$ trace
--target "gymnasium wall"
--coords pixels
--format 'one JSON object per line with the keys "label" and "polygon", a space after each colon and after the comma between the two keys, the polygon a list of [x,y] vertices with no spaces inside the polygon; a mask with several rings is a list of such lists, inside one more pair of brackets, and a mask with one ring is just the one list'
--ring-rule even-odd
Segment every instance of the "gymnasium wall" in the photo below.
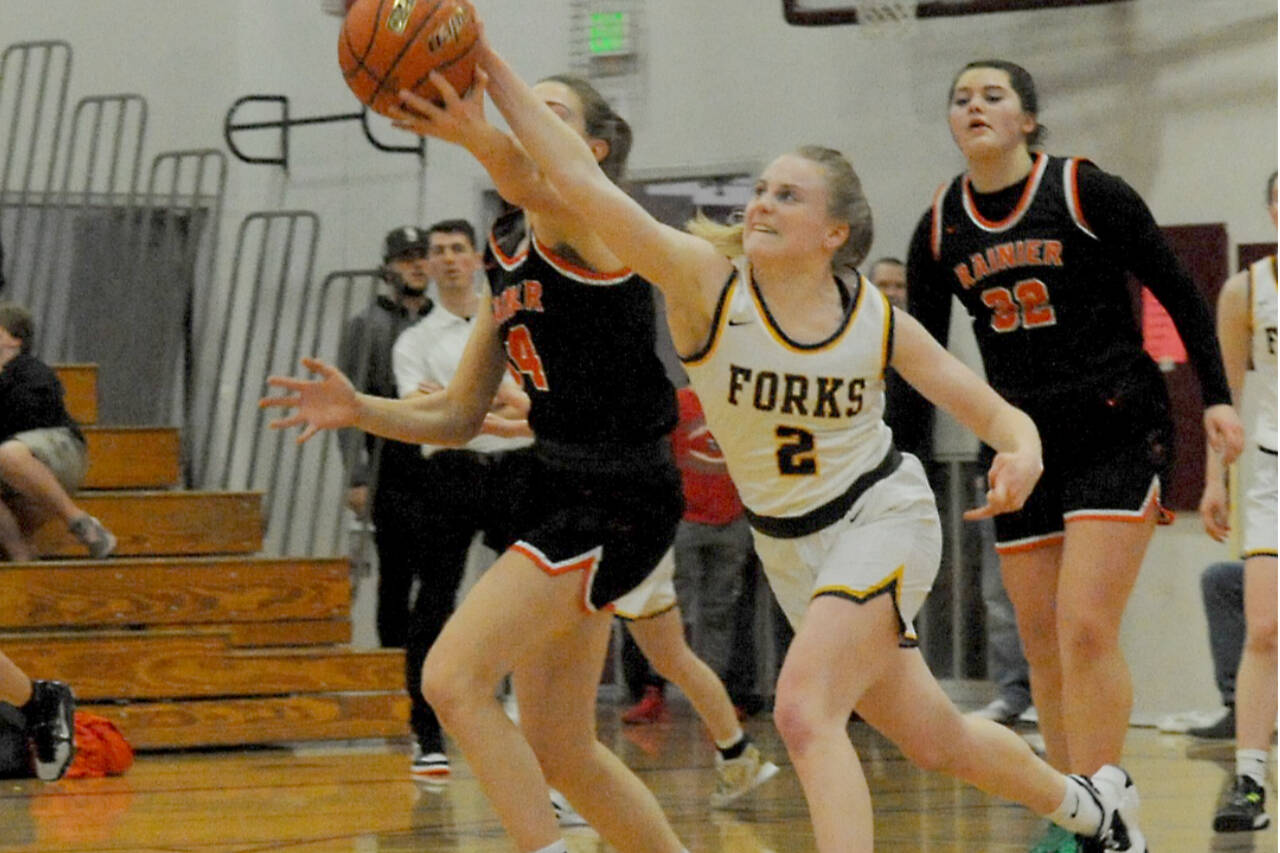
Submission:
{"label": "gymnasium wall", "polygon": [[[1037,77],[1050,151],[1087,156],[1124,177],[1146,198],[1160,223],[1225,222],[1231,245],[1275,239],[1263,206],[1263,182],[1277,160],[1276,6],[1269,0],[1133,0],[1117,5],[929,20],[874,38],[861,27],[799,29],[784,25],[778,0],[642,0],[628,4],[638,17],[641,60],[636,78],[609,84],[637,131],[632,170],[655,176],[762,163],[799,143],[822,142],[849,152],[876,211],[877,234],[873,254],[901,254],[934,189],[962,165],[947,132],[945,98],[954,71],[969,59],[996,56],[1024,63]],[[356,109],[337,72],[335,45],[340,21],[321,13],[318,0],[0,0],[0,45],[42,38],[65,38],[75,49],[70,98],[106,92],[138,92],[149,100],[147,157],[164,150],[221,146],[223,116],[234,99],[250,93],[287,94],[295,117],[346,112]],[[479,219],[486,178],[467,157],[443,144],[430,143],[425,169],[413,157],[379,153],[352,123],[296,127],[290,135],[290,170],[231,161],[218,271],[225,276],[236,226],[245,214],[262,209],[302,208],[321,215],[317,272],[374,265],[383,233],[394,225],[460,215]],[[1215,704],[1194,578],[1203,564],[1223,553],[1188,518],[1158,535],[1126,625],[1126,640],[1138,678],[1139,711]],[[530,79],[569,65],[571,12],[586,0],[478,0],[490,39]],[[245,149],[271,152],[276,141],[267,134],[241,138]],[[378,118],[374,131],[390,142],[412,141]]]}

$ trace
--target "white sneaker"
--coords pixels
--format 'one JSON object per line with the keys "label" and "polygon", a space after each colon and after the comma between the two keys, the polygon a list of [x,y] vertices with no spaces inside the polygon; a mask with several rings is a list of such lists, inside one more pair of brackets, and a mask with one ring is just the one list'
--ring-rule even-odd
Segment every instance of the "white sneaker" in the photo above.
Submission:
{"label": "white sneaker", "polygon": [[1190,729],[1207,726],[1219,720],[1223,714],[1223,708],[1215,711],[1193,710],[1166,715],[1157,720],[1156,727],[1159,732],[1176,734],[1185,733]]}
{"label": "white sneaker", "polygon": [[564,795],[554,789],[550,789],[550,800],[556,816],[559,827],[565,829],[588,827],[589,823],[572,806]]}
{"label": "white sneaker", "polygon": [[715,760],[717,780],[716,787],[711,795],[710,803],[713,808],[723,808],[770,779],[778,773],[780,767],[764,759],[755,745],[748,743],[740,756],[726,761],[717,753]]}
{"label": "white sneaker", "polygon": [[448,757],[442,752],[434,751],[430,752],[418,752],[411,765],[411,775],[418,778],[425,778],[442,779],[450,776],[451,770]]}
{"label": "white sneaker", "polygon": [[1027,708],[1017,708],[1003,697],[998,697],[982,708],[973,712],[973,716],[993,721],[1006,726],[1014,726],[1019,720],[1021,715]]}
{"label": "white sneaker", "polygon": [[1148,853],[1145,838],[1138,826],[1139,800],[1137,789],[1129,775],[1120,767],[1113,765],[1105,765],[1088,780],[1098,794],[1104,813],[1103,824],[1096,839],[1102,842],[1103,851],[1119,851],[1123,853]]}

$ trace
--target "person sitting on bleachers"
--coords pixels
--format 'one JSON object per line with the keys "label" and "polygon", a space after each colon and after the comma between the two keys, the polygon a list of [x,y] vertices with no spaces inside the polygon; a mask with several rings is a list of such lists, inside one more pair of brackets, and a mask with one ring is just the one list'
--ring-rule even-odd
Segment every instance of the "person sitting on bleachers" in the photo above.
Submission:
{"label": "person sitting on bleachers", "polygon": [[116,537],[95,518],[76,505],[68,493],[78,489],[87,468],[87,451],[84,436],[65,408],[62,386],[52,368],[31,354],[35,327],[30,313],[17,303],[0,302],[0,546],[10,561],[29,561],[38,556],[30,537],[49,518],[60,517],[95,559],[109,556],[116,548]]}

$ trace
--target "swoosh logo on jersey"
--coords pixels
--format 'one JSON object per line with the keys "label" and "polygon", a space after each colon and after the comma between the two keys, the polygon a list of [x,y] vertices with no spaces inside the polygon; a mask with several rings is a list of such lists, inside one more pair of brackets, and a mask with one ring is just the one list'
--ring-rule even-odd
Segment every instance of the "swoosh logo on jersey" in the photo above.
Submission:
{"label": "swoosh logo on jersey", "polygon": [[753,322],[749,320],[729,320],[728,323],[729,326],[739,326],[748,325]]}

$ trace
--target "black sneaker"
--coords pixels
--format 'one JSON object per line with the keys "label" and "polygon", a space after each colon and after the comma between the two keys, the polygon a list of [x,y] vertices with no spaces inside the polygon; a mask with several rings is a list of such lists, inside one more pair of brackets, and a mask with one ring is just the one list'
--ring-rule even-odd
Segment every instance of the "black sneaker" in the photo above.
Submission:
{"label": "black sneaker", "polygon": [[1225,801],[1219,808],[1213,819],[1213,829],[1218,832],[1240,832],[1260,830],[1270,825],[1270,819],[1264,810],[1265,804],[1265,789],[1248,776],[1238,776],[1229,792]]}
{"label": "black sneaker", "polygon": [[59,681],[35,680],[32,685],[32,699],[23,707],[26,714],[26,732],[30,743],[34,768],[37,777],[43,781],[56,781],[64,775],[75,754],[74,735],[74,718],[75,700],[69,685]]}
{"label": "black sneaker", "polygon": [[1188,734],[1197,738],[1218,740],[1235,738],[1235,709],[1230,705],[1219,719],[1205,726],[1193,727],[1187,730]]}

